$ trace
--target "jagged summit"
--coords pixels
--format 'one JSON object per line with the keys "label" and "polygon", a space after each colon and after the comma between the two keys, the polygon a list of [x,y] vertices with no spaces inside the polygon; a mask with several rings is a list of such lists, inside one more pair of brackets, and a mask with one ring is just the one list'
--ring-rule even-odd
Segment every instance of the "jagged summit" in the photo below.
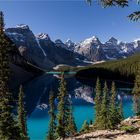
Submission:
{"label": "jagged summit", "polygon": [[98,44],[99,43],[100,44],[101,43],[97,37],[95,36],[90,37],[92,38],[88,38],[79,44],[84,45],[91,44],[95,43]]}
{"label": "jagged summit", "polygon": [[117,45],[119,42],[116,38],[112,37],[110,38],[109,39],[106,43],[107,44]]}
{"label": "jagged summit", "polygon": [[138,38],[133,41],[136,42],[140,41],[140,38]]}
{"label": "jagged summit", "polygon": [[61,41],[63,40],[57,39],[56,38],[55,43],[60,44],[65,44]]}
{"label": "jagged summit", "polygon": [[69,46],[76,44],[72,41],[72,40],[68,38],[65,43],[66,44]]}
{"label": "jagged summit", "polygon": [[69,39],[65,42],[61,41],[61,39],[58,39],[54,41],[51,40],[48,34],[44,33],[41,33],[35,36],[31,30],[30,29],[28,25],[24,24],[20,24],[13,28],[9,28],[5,30],[6,35],[15,43],[18,48],[21,48],[25,50],[24,52],[25,58],[41,67],[46,68],[49,66],[54,66],[57,64],[65,64],[78,65],[82,63],[84,59],[85,59],[91,62],[101,61],[112,60],[121,58],[125,58],[139,51],[140,51],[140,38],[136,39],[132,42],[121,42],[116,39],[116,38],[112,37],[106,42],[105,43],[101,42],[99,38],[97,36],[93,36],[82,41],[76,43]]}
{"label": "jagged summit", "polygon": [[15,26],[17,27],[15,28],[27,29],[29,29],[29,26],[25,24],[19,24]]}
{"label": "jagged summit", "polygon": [[44,33],[39,33],[39,34],[35,36],[39,39],[51,40],[50,39],[50,38],[48,34]]}

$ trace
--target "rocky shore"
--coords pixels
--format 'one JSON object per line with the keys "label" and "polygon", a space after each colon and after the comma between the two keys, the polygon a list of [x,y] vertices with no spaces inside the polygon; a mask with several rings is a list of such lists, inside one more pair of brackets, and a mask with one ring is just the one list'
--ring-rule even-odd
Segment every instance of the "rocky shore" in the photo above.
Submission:
{"label": "rocky shore", "polygon": [[91,132],[90,132],[73,137],[65,139],[67,140],[140,140],[140,118],[136,117],[131,117],[133,118],[128,118],[122,121],[120,125],[119,125],[117,130],[98,130]]}

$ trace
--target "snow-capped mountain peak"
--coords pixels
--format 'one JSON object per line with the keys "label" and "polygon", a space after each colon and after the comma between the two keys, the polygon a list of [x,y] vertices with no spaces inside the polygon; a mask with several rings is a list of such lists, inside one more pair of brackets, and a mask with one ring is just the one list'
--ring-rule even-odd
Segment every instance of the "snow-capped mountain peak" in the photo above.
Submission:
{"label": "snow-capped mountain peak", "polygon": [[72,40],[71,42],[71,39],[67,39],[67,41],[65,43],[68,50],[73,51],[74,51],[76,44],[76,42],[75,44]]}
{"label": "snow-capped mountain peak", "polygon": [[138,38],[133,41],[136,42],[140,41],[140,38]]}
{"label": "snow-capped mountain peak", "polygon": [[93,62],[119,59],[120,58],[125,58],[135,53],[136,52],[140,51],[140,38],[136,39],[132,42],[126,43],[128,42],[119,42],[116,38],[112,37],[106,42],[105,43],[101,42],[100,41],[98,37],[94,36],[93,36],[82,41],[76,43],[68,39],[65,43],[59,39],[55,40],[57,41],[52,41],[49,36],[49,35],[45,33],[41,33],[35,36],[31,30],[30,29],[28,25],[24,24],[20,24],[13,28],[11,28],[5,29],[5,34],[13,41],[20,51],[23,56],[25,56],[28,61],[35,63],[39,66],[45,68],[49,66],[53,66],[56,64],[61,64],[78,65],[82,63],[86,64],[85,63],[85,60],[89,62]]}
{"label": "snow-capped mountain peak", "polygon": [[119,44],[120,40],[119,42],[116,38],[113,37],[109,38],[109,40],[105,43],[109,45],[110,44],[115,46],[115,45]]}
{"label": "snow-capped mountain peak", "polygon": [[27,29],[29,29],[29,26],[25,24],[19,24],[15,26],[17,27],[15,28]]}
{"label": "snow-capped mountain peak", "polygon": [[88,38],[79,44],[81,44],[81,46],[85,46],[89,44],[94,44],[92,43],[97,44],[101,44],[101,43],[97,37],[95,36],[90,37],[92,38]]}
{"label": "snow-capped mountain peak", "polygon": [[65,44],[69,46],[76,44],[70,39],[67,39]]}
{"label": "snow-capped mountain peak", "polygon": [[40,39],[50,40],[50,38],[48,34],[44,33],[40,33],[36,36],[39,40]]}
{"label": "snow-capped mountain peak", "polygon": [[54,41],[56,42],[54,43],[59,44],[63,44],[63,42],[59,39],[58,39]]}

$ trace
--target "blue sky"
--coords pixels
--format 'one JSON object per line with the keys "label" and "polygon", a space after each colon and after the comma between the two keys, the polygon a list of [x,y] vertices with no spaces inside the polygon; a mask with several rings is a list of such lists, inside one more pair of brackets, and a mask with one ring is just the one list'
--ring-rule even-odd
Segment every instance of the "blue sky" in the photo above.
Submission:
{"label": "blue sky", "polygon": [[77,0],[79,1],[74,0],[69,1],[63,0],[64,1],[54,0],[16,0],[17,1],[12,0],[12,2],[4,0],[0,0],[0,9],[5,13],[5,19],[6,27],[12,27],[17,25],[21,23],[28,24],[33,32],[37,34],[41,32],[48,33],[53,40],[60,38],[64,41],[69,38],[72,40],[77,42],[94,35],[100,38],[103,42],[108,40],[111,36],[115,37],[120,40],[127,41],[132,41],[133,39],[140,38],[140,23],[130,22],[127,17],[127,15],[134,11],[138,10],[140,5],[133,4],[132,3],[130,7],[122,9],[123,8],[109,8],[103,9],[99,4],[93,3],[91,7],[87,5],[84,0]]}

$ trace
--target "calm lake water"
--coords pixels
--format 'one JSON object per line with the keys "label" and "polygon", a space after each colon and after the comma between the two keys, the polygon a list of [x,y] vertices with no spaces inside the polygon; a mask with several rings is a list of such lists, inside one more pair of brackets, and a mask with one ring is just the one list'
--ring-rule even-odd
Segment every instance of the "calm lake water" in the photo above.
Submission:
{"label": "calm lake water", "polygon": [[[29,113],[28,122],[28,129],[29,135],[31,140],[44,140],[46,137],[48,129],[49,119],[48,111],[46,107],[47,107],[48,103],[48,95],[49,87],[51,87],[51,89],[53,84],[54,91],[57,92],[58,84],[58,79],[54,77],[42,76],[40,77],[35,79],[26,85],[26,88],[28,92],[25,93],[28,94],[27,103],[27,108]],[[78,130],[80,130],[81,127],[84,121],[85,120],[90,121],[91,119],[94,121],[95,114],[94,105],[94,94],[95,96],[94,89],[95,86],[92,87],[89,83],[85,84],[84,80],[84,84],[78,81],[74,78],[68,78],[67,81],[69,95],[70,93],[72,98],[73,104],[73,111]],[[126,118],[134,115],[133,108],[132,96],[128,95],[128,90],[126,89],[130,87],[130,85],[125,85],[124,83],[124,86],[121,83],[117,85],[118,91],[118,100],[122,99],[123,103],[123,107],[125,119]],[[120,90],[119,87],[124,87],[123,90]],[[92,85],[95,85],[94,81]]]}

